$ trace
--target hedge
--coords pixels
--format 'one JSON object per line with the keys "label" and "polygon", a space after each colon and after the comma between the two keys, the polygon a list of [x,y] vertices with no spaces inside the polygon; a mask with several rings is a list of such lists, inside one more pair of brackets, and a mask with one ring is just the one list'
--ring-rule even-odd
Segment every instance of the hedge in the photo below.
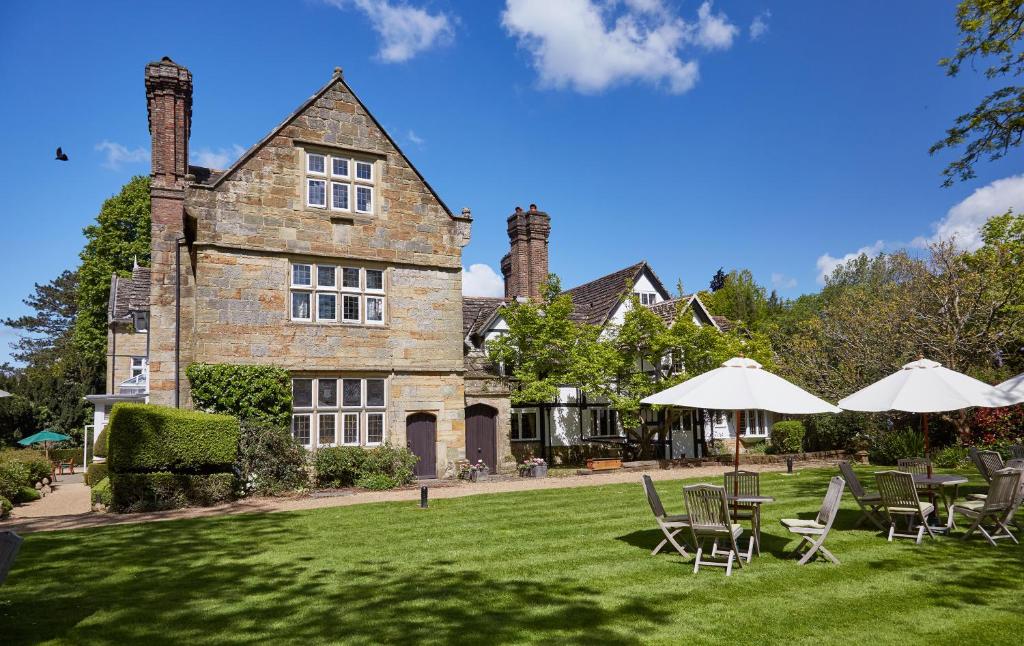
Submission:
{"label": "hedge", "polygon": [[73,448],[51,448],[49,451],[50,458],[54,461],[61,460],[73,460],[76,466],[81,466],[83,457],[83,451],[81,447]]}
{"label": "hedge", "polygon": [[94,504],[101,504],[107,507],[111,507],[111,488],[109,478],[105,477],[97,482],[91,491],[91,502]]}
{"label": "hedge", "polygon": [[776,422],[772,427],[771,435],[770,439],[772,452],[778,454],[798,453],[802,451],[802,446],[805,433],[804,425],[800,421],[792,420]]}
{"label": "hedge", "polygon": [[144,404],[122,403],[115,405],[107,426],[109,432],[107,462],[112,473],[139,473],[163,471],[173,471],[179,473],[208,473],[230,470],[237,456],[239,436],[239,422],[232,417]]}
{"label": "hedge", "polygon": [[196,408],[213,413],[232,415],[240,420],[260,421],[287,428],[290,424],[292,405],[292,390],[290,373],[285,369],[273,366],[256,365],[205,364],[195,363],[187,367],[186,373],[191,385],[191,397]]}
{"label": "hedge", "polygon": [[105,463],[92,463],[87,469],[85,476],[85,482],[89,487],[93,487],[108,477],[109,464],[104,462]]}
{"label": "hedge", "polygon": [[28,471],[28,476],[24,484],[33,485],[52,474],[52,466],[43,451],[32,449],[8,449],[0,452],[0,463],[15,463],[22,464]]}
{"label": "hedge", "polygon": [[107,457],[108,441],[108,436],[109,420],[108,423],[101,431],[95,440],[93,448],[93,455],[96,457],[105,458]]}
{"label": "hedge", "polygon": [[166,472],[146,473],[114,473],[109,475],[110,493],[110,507],[117,512],[138,512],[171,509],[190,506],[209,506],[232,500],[235,488],[235,476],[231,473],[215,473],[206,475],[184,474]]}
{"label": "hedge", "polygon": [[370,449],[365,449],[358,447],[330,447],[317,450],[314,460],[317,485],[323,487],[338,487],[357,486],[373,490],[388,489],[411,483],[414,477],[413,469],[418,459],[411,451],[404,447],[395,448],[387,444]]}

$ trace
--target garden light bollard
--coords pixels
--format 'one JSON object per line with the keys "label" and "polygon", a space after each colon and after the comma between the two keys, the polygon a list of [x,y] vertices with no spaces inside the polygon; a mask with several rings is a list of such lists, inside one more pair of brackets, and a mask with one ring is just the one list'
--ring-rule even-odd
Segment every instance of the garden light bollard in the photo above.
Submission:
{"label": "garden light bollard", "polygon": [[793,471],[793,458],[791,457],[787,457],[786,459],[787,469],[787,473],[792,475]]}
{"label": "garden light bollard", "polygon": [[424,509],[428,508],[428,487],[424,485],[425,486],[421,486],[420,493],[420,508]]}

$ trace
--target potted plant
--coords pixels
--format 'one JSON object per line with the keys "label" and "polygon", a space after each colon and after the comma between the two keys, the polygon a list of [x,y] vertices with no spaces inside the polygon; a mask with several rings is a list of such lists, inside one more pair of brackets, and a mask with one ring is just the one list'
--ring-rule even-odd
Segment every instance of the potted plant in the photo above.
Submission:
{"label": "potted plant", "polygon": [[519,472],[522,477],[529,477],[542,478],[547,477],[547,472],[548,468],[545,460],[541,458],[530,457],[525,460],[519,466]]}

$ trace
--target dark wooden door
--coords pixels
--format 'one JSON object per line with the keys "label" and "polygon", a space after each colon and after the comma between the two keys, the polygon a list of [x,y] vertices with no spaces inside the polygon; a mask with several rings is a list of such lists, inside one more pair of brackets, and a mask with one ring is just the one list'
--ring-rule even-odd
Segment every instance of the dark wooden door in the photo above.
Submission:
{"label": "dark wooden door", "polygon": [[419,459],[414,468],[414,475],[418,478],[436,478],[436,416],[426,413],[418,413],[408,416],[407,421],[407,446]]}
{"label": "dark wooden door", "polygon": [[466,408],[466,458],[474,463],[481,459],[487,465],[492,473],[496,472],[496,421],[497,411],[491,407],[480,403]]}

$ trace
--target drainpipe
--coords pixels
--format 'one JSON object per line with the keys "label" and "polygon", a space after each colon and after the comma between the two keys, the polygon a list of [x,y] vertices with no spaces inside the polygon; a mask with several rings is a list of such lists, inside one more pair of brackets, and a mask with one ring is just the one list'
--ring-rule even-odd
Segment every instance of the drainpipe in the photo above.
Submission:
{"label": "drainpipe", "polygon": [[174,378],[175,387],[174,400],[175,408],[180,408],[180,342],[181,320],[181,280],[180,276],[181,264],[181,247],[186,242],[186,238],[181,237],[176,240],[175,273],[175,285],[176,289],[175,300],[175,329],[174,344],[175,356],[174,365],[175,369]]}

